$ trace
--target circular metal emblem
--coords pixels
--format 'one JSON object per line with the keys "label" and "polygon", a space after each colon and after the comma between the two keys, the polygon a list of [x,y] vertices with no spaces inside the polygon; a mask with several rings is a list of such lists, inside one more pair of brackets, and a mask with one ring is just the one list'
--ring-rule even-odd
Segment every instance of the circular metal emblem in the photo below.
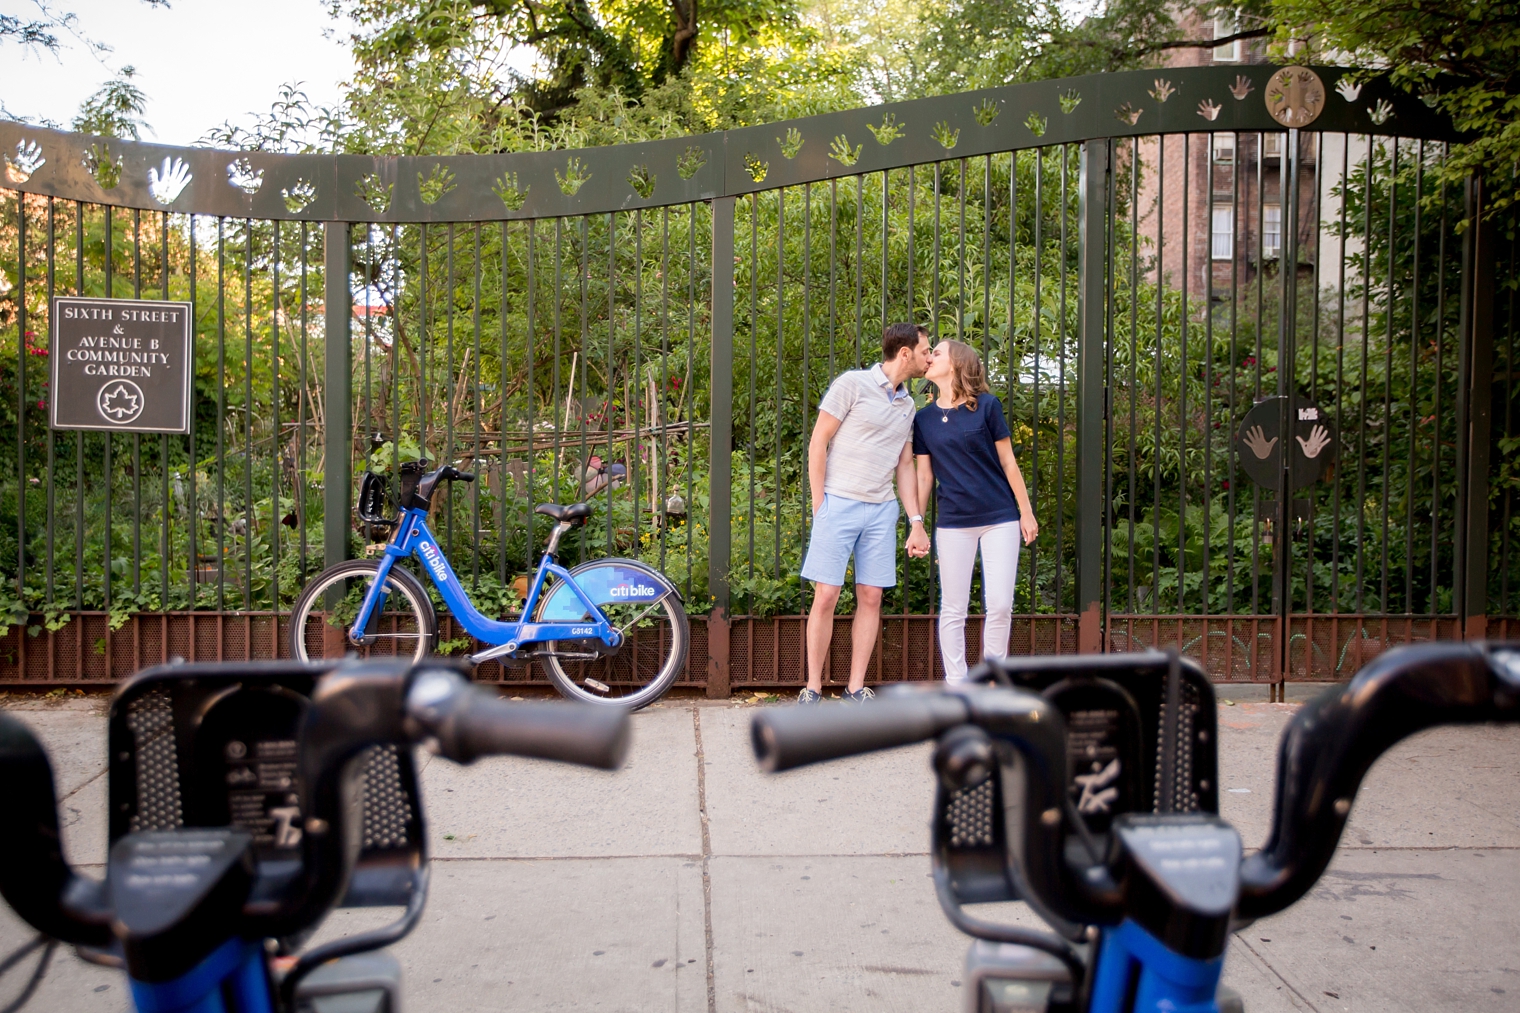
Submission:
{"label": "circular metal emblem", "polygon": [[104,385],[97,394],[97,407],[101,415],[109,422],[120,425],[133,422],[141,415],[145,406],[145,399],[141,388],[131,380],[123,379],[115,379]]}
{"label": "circular metal emblem", "polygon": [[1272,75],[1264,95],[1267,110],[1274,120],[1285,127],[1302,128],[1313,122],[1321,114],[1325,101],[1325,89],[1319,76],[1310,68],[1291,66],[1283,68]]}

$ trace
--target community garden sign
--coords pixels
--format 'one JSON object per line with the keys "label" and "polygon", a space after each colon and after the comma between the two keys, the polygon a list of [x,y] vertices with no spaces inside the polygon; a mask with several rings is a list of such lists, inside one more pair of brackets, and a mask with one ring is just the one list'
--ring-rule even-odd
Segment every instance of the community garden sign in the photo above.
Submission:
{"label": "community garden sign", "polygon": [[191,305],[183,302],[57,297],[53,303],[51,353],[51,426],[56,429],[118,430],[134,432],[189,433],[192,372]]}

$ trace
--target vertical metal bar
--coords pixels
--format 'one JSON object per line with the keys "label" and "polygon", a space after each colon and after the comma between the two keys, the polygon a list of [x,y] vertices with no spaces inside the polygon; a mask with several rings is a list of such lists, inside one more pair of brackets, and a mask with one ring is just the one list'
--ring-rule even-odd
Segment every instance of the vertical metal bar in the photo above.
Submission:
{"label": "vertical metal bar", "polygon": [[1177,557],[1177,610],[1180,615],[1185,611],[1186,534],[1187,488],[1188,399],[1190,318],[1189,277],[1190,228],[1191,134],[1185,132],[1182,136],[1182,182],[1181,191],[1183,237],[1180,246],[1181,277],[1180,348],[1180,368],[1178,374],[1178,427],[1179,449],[1178,489],[1179,499]]}
{"label": "vertical metal bar", "polygon": [[[1351,134],[1342,134],[1340,209],[1339,225],[1337,230],[1339,271],[1337,299],[1337,331],[1335,397],[1336,401],[1334,419],[1340,424],[1344,418],[1344,369],[1346,326],[1346,239],[1348,234],[1349,158]],[[1332,612],[1340,613],[1342,587],[1340,550],[1342,514],[1341,498],[1343,483],[1340,473],[1341,469],[1337,469],[1338,474],[1332,488],[1333,508],[1331,536]],[[1437,382],[1439,390],[1439,369]]]}
{"label": "vertical metal bar", "polygon": [[[455,384],[455,255],[456,235],[454,222],[446,226],[445,280],[443,291],[445,322],[445,359],[446,367],[441,388],[445,427],[445,442],[442,460],[452,464],[456,458],[454,442]],[[445,486],[445,539],[451,554],[456,550],[455,527],[455,505],[452,482]]]}
{"label": "vertical metal bar", "polygon": [[[473,340],[472,414],[473,422],[473,447],[472,470],[477,473],[479,480],[470,484],[472,519],[472,550],[471,554],[472,586],[478,592],[480,573],[480,550],[482,535],[479,486],[485,477],[482,454],[481,404],[481,304],[482,282],[481,259],[482,226],[478,222],[474,226],[474,266],[472,335]],[[506,250],[504,245],[500,254],[505,262]],[[500,312],[505,318],[505,304],[503,300]],[[504,538],[504,530],[498,536]],[[503,387],[502,394],[504,400],[505,392]],[[502,447],[504,451],[504,432]]]}
{"label": "vertical metal bar", "polygon": [[[171,550],[170,505],[169,434],[160,434],[160,478],[161,526],[160,549],[160,585],[159,590],[160,608],[167,611],[170,607],[169,563]],[[161,213],[160,224],[161,256],[161,283],[162,299],[167,302],[170,298],[169,215],[167,211]],[[49,436],[50,466],[48,472],[51,499],[52,470],[51,466],[52,436],[50,431]],[[192,335],[194,331],[193,311],[189,323]],[[192,412],[189,416],[192,429],[194,416]],[[186,366],[194,374],[193,363]],[[51,530],[48,537],[51,544]],[[51,248],[49,252],[51,267]]]}
{"label": "vertical metal bar", "polygon": [[1141,141],[1137,136],[1131,142],[1130,177],[1130,269],[1128,310],[1130,326],[1129,371],[1129,420],[1127,449],[1129,514],[1127,522],[1128,568],[1128,612],[1137,612],[1136,589],[1136,550],[1135,535],[1139,497],[1138,488],[1138,337],[1139,297],[1138,286],[1140,251],[1139,220],[1139,180],[1142,170]]}
{"label": "vertical metal bar", "polygon": [[[141,594],[141,522],[142,510],[141,487],[141,433],[132,433],[132,495],[133,499],[132,520],[133,544],[131,568],[134,594]],[[133,209],[133,299],[141,299],[142,284],[141,243],[141,210]],[[18,419],[18,429],[24,428],[24,419]]]}
{"label": "vertical metal bar", "polygon": [[1498,230],[1494,221],[1486,219],[1485,179],[1476,173],[1467,180],[1466,209],[1467,232],[1464,238],[1461,319],[1461,355],[1466,361],[1458,368],[1464,382],[1459,390],[1465,403],[1457,410],[1462,429],[1459,435],[1458,460],[1466,463],[1466,479],[1463,499],[1464,513],[1459,522],[1462,557],[1461,612],[1464,637],[1480,640],[1485,634],[1488,591],[1489,536],[1488,531],[1493,339]]}
{"label": "vertical metal bar", "polygon": [[243,407],[244,445],[242,466],[244,482],[243,521],[243,548],[244,580],[241,592],[241,607],[246,610],[253,608],[252,549],[254,534],[253,501],[253,424],[254,408],[252,379],[254,364],[252,323],[253,311],[252,301],[253,221],[244,219],[245,245],[243,272],[245,348],[243,365],[244,395]]}
{"label": "vertical metal bar", "polygon": [[26,265],[27,223],[25,195],[16,193],[17,224],[17,286],[15,299],[17,334],[17,419],[16,438],[17,460],[17,520],[16,597],[24,602],[26,565],[25,491],[27,483],[25,471],[26,369],[27,349],[27,282]]}
{"label": "vertical metal bar", "polygon": [[1390,554],[1389,510],[1392,479],[1392,386],[1394,323],[1398,298],[1395,270],[1398,255],[1395,243],[1398,208],[1399,137],[1393,137],[1390,157],[1388,239],[1385,326],[1384,373],[1384,401],[1381,434],[1383,464],[1380,484],[1381,500],[1381,525],[1379,531],[1381,547],[1380,613],[1388,614]]}
{"label": "vertical metal bar", "polygon": [[782,424],[784,405],[785,313],[786,232],[785,205],[787,192],[784,188],[776,191],[777,203],[777,261],[775,375],[776,382],[773,420],[775,451],[772,500],[775,508],[774,537],[773,576],[780,578],[780,557],[782,498],[780,489],[782,456]]}
{"label": "vertical metal bar", "polygon": [[[75,578],[74,609],[83,610],[83,585],[85,562],[86,515],[85,511],[86,489],[84,463],[84,431],[75,431],[76,468],[75,485]],[[85,292],[84,259],[84,208],[83,203],[75,201],[75,294],[82,296]]]}
{"label": "vertical metal bar", "polygon": [[[189,415],[191,421],[188,442],[186,517],[185,522],[187,533],[187,564],[189,593],[187,608],[193,610],[198,606],[197,569],[198,560],[199,508],[197,481],[198,462],[197,443],[197,411],[195,386],[192,382]],[[188,220],[188,279],[192,326],[195,320],[198,291],[198,258],[196,217],[192,214]]]}
{"label": "vertical metal bar", "polygon": [[[605,466],[610,470],[612,455],[612,431],[615,412],[614,395],[616,387],[614,359],[615,315],[616,220],[614,212],[607,215],[608,267],[607,290],[608,349],[603,420],[606,433],[608,457]],[[613,534],[615,526],[613,522],[614,499],[610,479],[607,488],[607,506],[609,522],[607,528],[607,551],[610,556],[614,550]]]}
{"label": "vertical metal bar", "polygon": [[[755,553],[755,453],[757,447],[756,426],[756,372],[757,366],[756,335],[759,327],[758,302],[759,249],[758,242],[759,194],[750,194],[750,256],[749,261],[750,287],[748,387],[749,407],[746,447],[746,459],[748,470],[748,484],[746,510],[748,576],[753,578]],[[752,612],[752,601],[746,605]]]}
{"label": "vertical metal bar", "polygon": [[731,545],[731,480],[732,370],[734,227],[735,198],[730,196],[713,199],[713,242],[711,282],[712,328],[710,372],[710,398],[709,541],[708,586],[713,603],[712,618],[719,630],[709,629],[710,645],[715,631],[721,644],[711,645],[708,672],[708,696],[728,695],[727,630],[729,615],[728,569]]}
{"label": "vertical metal bar", "polygon": [[[526,500],[524,507],[526,539],[524,562],[525,568],[532,568],[536,548],[534,474],[537,456],[536,431],[534,420],[534,409],[536,401],[535,362],[537,275],[536,250],[536,220],[529,219],[525,224],[527,291],[526,329],[527,395],[525,414],[527,435]],[[556,342],[554,363],[552,369],[557,393],[558,362]],[[555,404],[552,400],[549,407],[551,427],[555,416]],[[506,314],[502,313],[503,340],[506,340]]]}
{"label": "vertical metal bar", "polygon": [[958,210],[958,265],[957,288],[957,339],[965,342],[965,305],[966,267],[966,158],[961,158],[959,163]]}
{"label": "vertical metal bar", "polygon": [[[553,397],[550,404],[553,451],[551,481],[551,497],[554,502],[559,502],[562,440],[559,403],[561,375],[562,321],[563,289],[563,217],[554,219],[554,289],[552,325],[553,331],[552,386]],[[529,557],[531,566],[532,550],[530,546]]]}
{"label": "vertical metal bar", "polygon": [[[810,405],[811,276],[811,183],[804,185],[802,276],[802,365],[800,395],[799,433],[807,431]],[[809,495],[805,481],[796,484],[799,503],[799,544],[806,544],[809,534]],[[800,441],[803,447],[802,472],[804,476],[808,473],[807,441]],[[806,609],[806,595],[799,586],[798,611]],[[777,482],[778,517],[780,514],[780,473],[778,467]],[[776,578],[781,579],[779,557]],[[781,441],[778,433],[778,449]]]}
{"label": "vertical metal bar", "polygon": [[[56,442],[54,430],[49,426],[47,432],[47,505],[45,562],[45,603],[51,606],[54,602],[55,582],[55,516],[57,475],[56,466]],[[46,296],[50,329],[53,322],[53,301],[56,291],[56,200],[50,196],[47,203]],[[48,408],[53,394],[50,389],[48,397]],[[51,341],[48,346],[51,351]]]}
{"label": "vertical metal bar", "polygon": [[1290,129],[1285,140],[1287,148],[1281,161],[1279,174],[1280,240],[1279,246],[1281,290],[1279,316],[1277,375],[1277,392],[1280,399],[1278,431],[1282,440],[1282,451],[1279,456],[1274,551],[1274,605],[1279,615],[1280,634],[1276,660],[1278,680],[1284,679],[1291,669],[1291,615],[1293,608],[1291,580],[1292,552],[1292,458],[1287,445],[1292,423],[1292,403],[1296,394],[1296,386],[1293,381],[1296,352],[1297,296],[1299,131]]}
{"label": "vertical metal bar", "polygon": [[1055,566],[1053,595],[1058,611],[1065,602],[1064,593],[1067,573],[1064,553],[1065,545],[1065,509],[1066,495],[1065,474],[1067,347],[1068,243],[1070,164],[1070,144],[1060,146],[1059,231],[1058,307],[1056,328],[1057,400],[1057,422],[1054,441],[1056,457]]}
{"label": "vertical metal bar", "polygon": [[669,418],[668,405],[670,385],[669,361],[670,287],[670,207],[661,207],[661,250],[660,269],[661,291],[661,360],[660,383],[652,409],[658,412],[660,430],[658,443],[659,463],[655,501],[652,505],[658,519],[660,536],[659,569],[665,571],[671,515],[667,509],[669,472]]}
{"label": "vertical metal bar", "polygon": [[1105,139],[1084,141],[1080,150],[1078,190],[1078,272],[1077,375],[1076,606],[1079,617],[1078,650],[1088,654],[1102,650],[1102,577],[1105,498],[1103,494],[1105,374],[1107,266],[1108,188],[1110,142]]}
{"label": "vertical metal bar", "polygon": [[1366,158],[1364,166],[1363,210],[1364,214],[1363,257],[1364,261],[1361,280],[1362,304],[1360,335],[1361,349],[1359,391],[1357,470],[1357,510],[1355,612],[1364,611],[1366,470],[1368,358],[1369,349],[1372,231],[1372,179],[1375,168],[1374,138],[1369,133],[1366,137]]}
{"label": "vertical metal bar", "polygon": [[1211,611],[1211,560],[1212,508],[1214,496],[1213,477],[1213,452],[1215,440],[1213,422],[1214,394],[1214,252],[1212,248],[1213,220],[1215,204],[1216,143],[1213,134],[1206,134],[1204,163],[1206,167],[1203,200],[1205,206],[1204,227],[1205,244],[1202,259],[1202,274],[1204,326],[1203,393],[1204,423],[1202,433],[1204,457],[1202,493],[1201,498],[1202,550],[1200,611],[1207,616]]}
{"label": "vertical metal bar", "polygon": [[[509,521],[506,507],[510,496],[506,469],[507,455],[507,398],[509,381],[508,328],[509,257],[510,245],[509,223],[503,220],[500,225],[501,286],[499,292],[498,314],[500,323],[499,380],[500,405],[498,414],[499,446],[499,512],[497,577],[504,585],[507,580],[507,549],[509,538]],[[525,358],[527,407],[530,419],[536,390],[533,380],[532,327],[531,299],[526,311],[530,326],[527,333]],[[530,476],[534,454],[534,431],[530,420],[527,426],[526,470]],[[530,483],[527,489],[528,516],[531,516],[532,495]],[[528,553],[534,549],[531,533],[528,538]],[[533,224],[529,219],[524,232],[530,232]],[[527,283],[531,289],[531,273]]]}
{"label": "vertical metal bar", "polygon": [[[577,416],[580,441],[579,449],[581,474],[576,480],[574,495],[578,501],[584,497],[586,473],[590,458],[588,441],[586,403],[590,398],[587,376],[588,370],[587,360],[590,354],[590,313],[588,300],[590,273],[590,257],[589,216],[581,216],[580,221],[580,261],[578,266],[580,338],[578,348],[580,355],[579,374],[571,378],[580,394]],[[579,539],[578,559],[585,560],[587,538]]]}
{"label": "vertical metal bar", "polygon": [[[271,444],[271,523],[269,540],[271,549],[270,578],[271,608],[277,612],[279,608],[279,573],[281,525],[280,500],[280,483],[282,437],[280,423],[280,327],[281,293],[279,269],[280,259],[280,223],[276,220],[272,225],[271,285],[272,301],[270,326],[271,344],[271,386],[270,390]],[[368,400],[368,342],[366,342],[366,403]]]}
{"label": "vertical metal bar", "polygon": [[[1432,478],[1430,570],[1431,613],[1437,612],[1437,598],[1439,586],[1439,554],[1441,542],[1441,477],[1442,425],[1445,418],[1443,410],[1443,389],[1447,327],[1446,309],[1448,206],[1449,197],[1443,170],[1440,188],[1440,204],[1441,210],[1439,234],[1436,311],[1435,372],[1433,397]],[[1446,151],[1442,151],[1442,167],[1444,171]],[[1453,611],[1457,605],[1454,587]]]}
{"label": "vertical metal bar", "polygon": [[[307,509],[306,493],[309,484],[307,462],[307,408],[310,402],[308,371],[308,309],[309,222],[302,222],[300,236],[300,276],[299,280],[300,326],[299,377],[300,391],[297,400],[297,459],[298,479],[295,486],[296,507],[299,532],[299,557],[300,579],[303,583],[309,570],[308,557]],[[398,380],[394,368],[391,374],[392,398],[399,399]],[[399,441],[399,434],[393,432],[392,441]],[[393,345],[397,343],[393,334]]]}
{"label": "vertical metal bar", "polygon": [[217,504],[216,508],[217,578],[216,609],[221,612],[225,609],[226,520],[225,477],[226,351],[225,309],[226,295],[226,219],[220,216],[217,221],[217,355],[216,470]]}
{"label": "vertical metal bar", "polygon": [[1418,392],[1418,362],[1421,343],[1420,324],[1421,242],[1423,228],[1424,176],[1426,153],[1424,141],[1420,141],[1417,147],[1415,174],[1413,259],[1410,292],[1409,380],[1408,417],[1408,445],[1406,462],[1405,561],[1404,612],[1412,615],[1415,611],[1414,573],[1415,519],[1415,470],[1419,415]]}
{"label": "vertical metal bar", "polygon": [[[1035,192],[1033,197],[1034,239],[1033,259],[1034,263],[1031,341],[1032,345],[1031,469],[1032,487],[1028,491],[1031,504],[1039,512],[1037,495],[1041,485],[1039,450],[1040,414],[1040,382],[1041,376],[1040,343],[1043,311],[1042,298],[1042,269],[1044,257],[1043,231],[1045,214],[1043,172],[1046,150],[1042,146],[1034,150]],[[1039,547],[1037,542],[1030,555],[1029,564],[1032,610],[1039,611],[1038,578]],[[1056,496],[1057,509],[1059,509],[1060,491],[1058,485]],[[1053,608],[1058,612],[1061,604],[1056,601]]]}
{"label": "vertical metal bar", "polygon": [[[113,438],[109,431],[104,436],[104,505],[103,600],[104,608],[109,610],[112,602],[113,564],[112,556],[113,528]],[[106,298],[114,298],[113,258],[114,234],[113,209],[108,204],[104,209],[104,290]]]}
{"label": "vertical metal bar", "polygon": [[344,222],[324,222],[324,271],[325,293],[324,316],[324,395],[325,399],[324,442],[325,467],[324,486],[324,562],[329,567],[347,559],[352,465],[351,402],[351,293],[349,270],[352,257],[349,226]]}
{"label": "vertical metal bar", "polygon": [[[688,310],[685,377],[687,436],[686,495],[687,512],[686,536],[686,597],[690,600],[693,584],[693,532],[694,518],[695,398],[692,390],[695,377],[696,292],[697,256],[696,226],[697,204],[687,204],[688,239],[687,300]],[[725,265],[729,290],[726,332],[728,355],[727,405],[722,417],[727,419],[725,443],[718,443],[711,427],[709,431],[709,460],[715,459],[717,448],[722,448],[725,461],[722,486],[727,490],[731,479],[732,313],[733,270],[727,265],[732,263],[732,204],[729,205],[729,239],[724,251],[729,258]],[[711,265],[711,285],[717,286],[718,264],[715,259]],[[731,522],[725,517],[725,548],[731,538]],[[723,674],[727,674],[726,642],[723,646]],[[709,513],[709,529],[714,508],[710,500]],[[719,209],[714,205],[715,232]],[[710,419],[718,417],[710,409]],[[725,593],[725,616],[727,608],[727,598]],[[708,592],[716,599],[716,591]]]}
{"label": "vertical metal bar", "polygon": [[1163,303],[1165,283],[1165,169],[1166,135],[1157,135],[1157,195],[1155,307],[1155,386],[1153,418],[1154,422],[1152,461],[1153,486],[1152,495],[1152,584],[1151,607],[1154,612],[1160,612],[1160,571],[1161,567],[1160,544],[1161,457],[1161,406],[1163,402]]}

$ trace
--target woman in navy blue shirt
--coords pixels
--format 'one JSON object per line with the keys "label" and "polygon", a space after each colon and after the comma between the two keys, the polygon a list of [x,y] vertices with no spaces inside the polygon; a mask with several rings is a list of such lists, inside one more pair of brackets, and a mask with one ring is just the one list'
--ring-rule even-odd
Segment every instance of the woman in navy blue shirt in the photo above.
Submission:
{"label": "woman in navy blue shirt", "polygon": [[940,643],[947,682],[962,681],[967,673],[964,627],[969,604],[971,578],[978,550],[982,556],[985,618],[982,658],[1007,656],[1020,543],[1031,544],[1039,532],[1025,484],[1012,450],[1010,434],[1000,400],[990,393],[981,359],[968,344],[947,339],[936,346],[925,377],[937,387],[937,398],[917,412],[912,432],[920,503],[927,503],[930,489],[936,486],[937,517],[935,531],[941,575],[942,601],[939,616]]}

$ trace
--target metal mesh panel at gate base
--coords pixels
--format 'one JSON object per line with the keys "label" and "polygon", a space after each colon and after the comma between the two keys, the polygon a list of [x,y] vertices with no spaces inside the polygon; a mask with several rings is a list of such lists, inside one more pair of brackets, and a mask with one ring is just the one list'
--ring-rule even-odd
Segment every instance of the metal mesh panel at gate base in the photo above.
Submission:
{"label": "metal mesh panel at gate base", "polygon": [[[1199,694],[1195,687],[1185,681],[1180,685],[1181,703],[1178,714],[1173,786],[1174,812],[1195,812],[1200,810],[1200,800],[1193,776],[1193,743],[1195,739],[1195,717],[1200,709]],[[1157,729],[1157,749],[1155,783],[1155,798],[1159,801],[1163,797],[1161,779],[1165,764],[1162,750],[1165,739],[1164,731],[1167,718],[1167,706],[1164,700],[1160,708],[1160,719]]]}
{"label": "metal mesh panel at gate base", "polygon": [[172,705],[169,693],[161,688],[145,693],[128,704],[127,727],[134,736],[136,765],[136,810],[129,822],[130,831],[177,829],[183,822]]}
{"label": "metal mesh panel at gate base", "polygon": [[950,832],[949,840],[952,847],[986,847],[994,844],[994,783],[990,778],[979,786],[961,789],[952,793],[946,812]]}
{"label": "metal mesh panel at gate base", "polygon": [[363,796],[363,849],[368,850],[406,847],[409,843],[408,828],[413,815],[411,802],[401,780],[397,745],[374,745],[366,751],[362,762]]}

